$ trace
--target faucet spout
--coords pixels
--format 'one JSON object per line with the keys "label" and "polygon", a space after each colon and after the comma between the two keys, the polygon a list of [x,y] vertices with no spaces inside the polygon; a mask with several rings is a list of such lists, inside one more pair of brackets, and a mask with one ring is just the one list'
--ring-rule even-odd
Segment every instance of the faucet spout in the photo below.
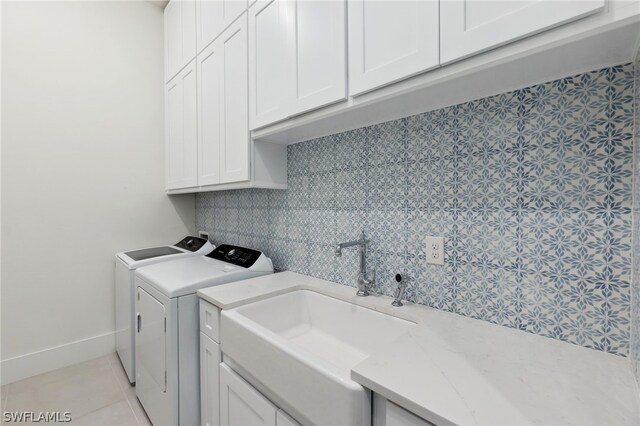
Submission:
{"label": "faucet spout", "polygon": [[357,283],[358,285],[358,289],[357,296],[369,296],[368,287],[375,282],[375,276],[369,280],[367,276],[366,263],[366,247],[369,242],[366,238],[363,230],[359,240],[351,241],[337,244],[335,251],[336,257],[341,257],[342,251],[345,248],[357,246],[359,247],[360,257],[360,270]]}

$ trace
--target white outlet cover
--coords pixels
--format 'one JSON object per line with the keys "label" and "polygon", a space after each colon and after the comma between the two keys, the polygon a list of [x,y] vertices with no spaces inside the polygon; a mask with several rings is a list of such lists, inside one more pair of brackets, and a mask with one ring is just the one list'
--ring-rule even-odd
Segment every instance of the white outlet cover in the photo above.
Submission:
{"label": "white outlet cover", "polygon": [[425,246],[426,260],[427,264],[444,265],[444,237],[425,236]]}

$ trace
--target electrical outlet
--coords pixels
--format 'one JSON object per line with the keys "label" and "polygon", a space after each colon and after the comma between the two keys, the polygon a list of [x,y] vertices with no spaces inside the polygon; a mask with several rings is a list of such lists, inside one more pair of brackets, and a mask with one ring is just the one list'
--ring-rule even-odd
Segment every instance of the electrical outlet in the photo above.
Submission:
{"label": "electrical outlet", "polygon": [[429,236],[425,237],[426,251],[425,249],[426,257],[426,262],[429,264],[440,265],[444,265],[444,237],[438,237]]}
{"label": "electrical outlet", "polygon": [[199,237],[203,239],[209,240],[209,233],[205,231],[199,231]]}

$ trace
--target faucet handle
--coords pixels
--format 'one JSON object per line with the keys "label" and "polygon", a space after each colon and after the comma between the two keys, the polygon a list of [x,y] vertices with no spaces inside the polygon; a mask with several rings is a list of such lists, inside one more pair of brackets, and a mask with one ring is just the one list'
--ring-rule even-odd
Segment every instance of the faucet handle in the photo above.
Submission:
{"label": "faucet handle", "polygon": [[394,300],[392,303],[392,306],[399,307],[403,306],[402,300],[404,296],[405,291],[407,287],[407,284],[405,280],[403,280],[403,276],[399,273],[395,275],[395,280],[398,284],[398,286],[395,293]]}

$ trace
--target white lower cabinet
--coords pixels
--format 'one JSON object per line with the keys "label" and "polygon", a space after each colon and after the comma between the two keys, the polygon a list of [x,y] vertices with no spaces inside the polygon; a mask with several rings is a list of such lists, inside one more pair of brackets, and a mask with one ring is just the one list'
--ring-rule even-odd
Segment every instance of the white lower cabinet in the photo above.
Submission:
{"label": "white lower cabinet", "polygon": [[229,368],[225,363],[220,363],[220,423],[222,426],[271,425],[276,425],[276,414],[279,409],[269,401],[236,373]]}
{"label": "white lower cabinet", "polygon": [[220,370],[219,366],[221,361],[221,353],[219,344],[214,341],[201,331],[200,336],[200,389],[201,411],[201,422],[202,426],[218,426],[220,423],[220,379],[219,374]]}
{"label": "white lower cabinet", "polygon": [[280,426],[299,426],[301,425],[282,410],[278,408],[224,363],[219,363],[220,385],[220,426],[259,426],[263,425]]}
{"label": "white lower cabinet", "polygon": [[374,394],[373,401],[373,405],[372,426],[433,426],[433,424],[421,418],[399,406],[389,401],[378,394]]}

